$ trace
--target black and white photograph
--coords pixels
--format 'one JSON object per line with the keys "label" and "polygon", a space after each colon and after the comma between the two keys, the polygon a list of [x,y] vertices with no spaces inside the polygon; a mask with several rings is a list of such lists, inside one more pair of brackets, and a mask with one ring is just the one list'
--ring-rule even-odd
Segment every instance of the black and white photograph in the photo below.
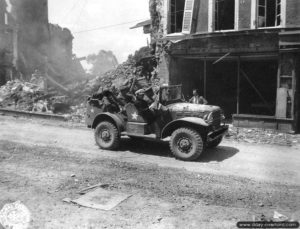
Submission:
{"label": "black and white photograph", "polygon": [[300,214],[300,0],[38,0],[0,0],[0,229],[167,229],[299,228]]}

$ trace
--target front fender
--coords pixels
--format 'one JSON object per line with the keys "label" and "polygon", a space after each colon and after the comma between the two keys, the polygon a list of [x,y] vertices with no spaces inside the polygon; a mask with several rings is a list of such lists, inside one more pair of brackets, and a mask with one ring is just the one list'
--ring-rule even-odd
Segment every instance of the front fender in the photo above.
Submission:
{"label": "front fender", "polygon": [[119,131],[120,132],[124,131],[125,127],[124,128],[124,123],[125,123],[123,118],[118,114],[114,114],[106,112],[107,113],[102,113],[97,115],[94,120],[92,126],[93,129],[95,129],[100,122],[103,121],[109,121],[115,124]]}
{"label": "front fender", "polygon": [[162,139],[167,137],[171,135],[174,130],[181,127],[188,127],[200,129],[204,130],[205,128],[209,126],[202,118],[192,117],[184,117],[186,118],[177,119],[169,123],[163,128],[161,136]]}

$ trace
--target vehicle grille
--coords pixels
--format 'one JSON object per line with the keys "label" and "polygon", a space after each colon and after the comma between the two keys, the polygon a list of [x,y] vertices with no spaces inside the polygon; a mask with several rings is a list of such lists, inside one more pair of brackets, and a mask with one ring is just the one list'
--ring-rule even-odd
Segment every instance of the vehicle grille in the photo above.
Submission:
{"label": "vehicle grille", "polygon": [[218,111],[214,111],[212,115],[213,119],[212,126],[216,128],[220,127],[221,121],[221,112],[219,109]]}

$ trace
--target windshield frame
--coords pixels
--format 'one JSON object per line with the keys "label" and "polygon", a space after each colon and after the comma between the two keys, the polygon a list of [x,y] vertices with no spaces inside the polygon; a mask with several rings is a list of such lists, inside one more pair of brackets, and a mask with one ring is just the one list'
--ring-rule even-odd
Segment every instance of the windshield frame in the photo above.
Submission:
{"label": "windshield frame", "polygon": [[[170,86],[164,86],[160,87],[159,94],[159,100],[161,104],[166,105],[179,102],[183,102],[182,89],[182,85],[172,85]],[[167,95],[166,93],[167,91]]]}

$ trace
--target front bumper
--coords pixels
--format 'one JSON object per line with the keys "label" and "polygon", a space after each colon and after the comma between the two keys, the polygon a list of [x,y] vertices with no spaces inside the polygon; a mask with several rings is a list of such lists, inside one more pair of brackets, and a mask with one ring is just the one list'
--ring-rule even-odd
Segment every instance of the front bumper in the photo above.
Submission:
{"label": "front bumper", "polygon": [[228,125],[224,125],[222,126],[216,130],[213,131],[208,133],[207,140],[207,142],[209,142],[213,141],[218,138],[221,137],[223,137],[228,131],[228,127],[229,129]]}

